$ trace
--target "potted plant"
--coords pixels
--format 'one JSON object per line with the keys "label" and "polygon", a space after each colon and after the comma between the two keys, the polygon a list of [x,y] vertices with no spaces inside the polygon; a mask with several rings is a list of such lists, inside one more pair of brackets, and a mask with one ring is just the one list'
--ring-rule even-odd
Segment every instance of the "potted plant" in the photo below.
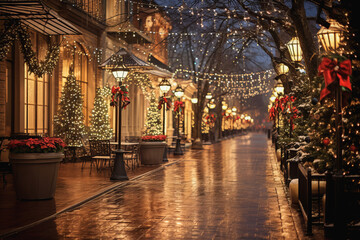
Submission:
{"label": "potted plant", "polygon": [[166,144],[165,139],[166,141],[166,135],[147,135],[142,137],[142,141],[140,145],[140,155],[141,163],[145,165],[149,165],[160,164],[163,162],[163,157],[165,149]]}
{"label": "potted plant", "polygon": [[64,152],[65,143],[59,138],[44,137],[46,138],[32,138],[21,140],[11,140],[8,145],[8,149],[10,150],[9,159],[13,169],[14,183],[15,188],[18,199],[30,200],[49,199],[53,198],[55,191],[59,165],[64,157],[63,150]]}

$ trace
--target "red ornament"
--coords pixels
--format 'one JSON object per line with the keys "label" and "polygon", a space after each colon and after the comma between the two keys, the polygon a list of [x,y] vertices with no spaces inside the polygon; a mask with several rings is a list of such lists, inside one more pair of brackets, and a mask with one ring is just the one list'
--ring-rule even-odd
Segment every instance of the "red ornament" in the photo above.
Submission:
{"label": "red ornament", "polygon": [[330,139],[327,137],[323,139],[323,143],[326,147],[327,146],[330,144]]}
{"label": "red ornament", "polygon": [[357,151],[357,147],[353,144],[352,144],[349,149],[351,150],[349,151],[356,152]]}

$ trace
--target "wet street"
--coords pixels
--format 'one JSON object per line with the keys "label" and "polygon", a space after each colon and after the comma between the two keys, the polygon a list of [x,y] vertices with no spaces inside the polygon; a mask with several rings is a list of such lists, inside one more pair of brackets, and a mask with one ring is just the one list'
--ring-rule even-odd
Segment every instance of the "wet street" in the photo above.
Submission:
{"label": "wet street", "polygon": [[91,201],[77,209],[62,214],[55,218],[12,236],[8,239],[253,239],[299,239],[287,202],[274,157],[274,149],[264,133],[251,133],[244,136],[240,136],[211,145],[204,146],[204,150],[192,150],[187,152],[181,160],[128,183]]}

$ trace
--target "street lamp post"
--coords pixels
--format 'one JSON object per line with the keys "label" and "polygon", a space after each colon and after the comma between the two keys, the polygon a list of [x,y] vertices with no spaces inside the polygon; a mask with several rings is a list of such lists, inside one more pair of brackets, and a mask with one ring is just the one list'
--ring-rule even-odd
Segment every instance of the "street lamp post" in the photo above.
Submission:
{"label": "street lamp post", "polygon": [[[118,144],[118,149],[114,151],[116,155],[114,163],[114,167],[110,178],[112,180],[128,180],[128,177],[125,169],[125,165],[123,157],[124,152],[125,151],[121,149],[121,124],[122,118],[121,120],[122,110],[122,94],[120,93],[118,100],[118,130],[117,134],[118,140],[117,138]],[[118,68],[120,69],[116,69],[112,70],[112,73],[118,82],[120,88],[122,85],[122,81],[127,75],[129,71],[128,69],[124,68]]]}
{"label": "street lamp post", "polygon": [[[165,98],[165,94],[170,90],[171,86],[171,85],[167,79],[163,78],[159,85],[160,90],[163,94],[162,98]],[[165,110],[167,102],[163,101],[163,135],[167,134],[166,133],[166,108]],[[166,143],[163,158],[163,162],[168,162],[167,155],[167,145]]]}
{"label": "street lamp post", "polygon": [[223,114],[221,119],[222,123],[222,132],[221,130],[222,136],[220,137],[224,137],[225,129],[225,122],[224,118],[225,112],[228,107],[228,106],[225,101],[222,103],[222,106]]}
{"label": "street lamp post", "polygon": [[[181,148],[181,145],[180,140],[181,142],[180,133],[180,110],[181,106],[179,106],[179,109],[177,115],[178,121],[177,136],[178,134],[176,141],[176,146],[175,148],[174,155],[182,155],[184,154]],[[182,87],[179,85],[178,85],[174,92],[175,96],[179,99],[177,100],[180,101],[182,96],[184,95],[184,91]]]}
{"label": "street lamp post", "polygon": [[[213,110],[214,110],[216,106],[215,101],[214,99],[211,99],[207,105],[209,109],[209,115],[210,117],[212,113],[213,115]],[[215,132],[214,135],[214,141],[213,140],[211,132],[211,128],[212,128],[211,124],[209,124],[209,140],[211,143],[214,142],[215,140]]]}
{"label": "street lamp post", "polygon": [[233,125],[232,130],[234,136],[235,125],[234,127],[235,123],[234,118],[235,118],[237,110],[238,109],[234,106],[231,110],[232,110],[232,113],[231,113],[233,117]]}
{"label": "street lamp post", "polygon": [[[336,141],[336,155],[335,168],[334,181],[335,197],[334,201],[335,205],[334,228],[335,227],[334,231],[336,234],[338,239],[344,239],[345,235],[345,228],[343,206],[344,204],[342,195],[343,193],[343,181],[342,166],[343,162],[342,155],[342,136],[343,131],[342,124],[342,92],[338,77],[335,75],[336,80],[335,87],[335,103],[336,113],[335,117]],[[339,48],[342,38],[343,31],[343,27],[334,20],[329,19],[330,24],[329,28],[322,27],[317,34],[318,39],[325,51],[329,53],[334,52],[342,52]],[[327,224],[327,219],[325,219],[325,220]]]}

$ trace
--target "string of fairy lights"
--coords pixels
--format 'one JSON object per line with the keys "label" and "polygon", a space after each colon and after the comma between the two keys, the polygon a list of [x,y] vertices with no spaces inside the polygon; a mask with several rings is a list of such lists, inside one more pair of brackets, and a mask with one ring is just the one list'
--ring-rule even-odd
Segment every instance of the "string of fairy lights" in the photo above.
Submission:
{"label": "string of fairy lights", "polygon": [[[214,26],[213,31],[199,32],[178,32],[148,31],[139,31],[148,35],[165,34],[168,39],[177,38],[181,40],[176,44],[182,45],[183,39],[189,36],[198,36],[201,38],[207,36],[218,38],[225,36],[230,39],[227,41],[232,44],[232,49],[239,52],[241,50],[235,46],[235,36],[237,41],[246,40],[244,27],[255,22],[250,22],[250,17],[246,10],[213,8],[195,7],[191,7],[184,5],[178,6],[162,5],[161,10],[169,13],[168,10],[174,10],[180,12],[180,24],[183,24],[183,17],[187,14],[197,16],[200,22],[201,28],[209,26],[204,26],[204,19],[213,16],[212,22]],[[269,90],[270,80],[274,73],[273,70],[240,74],[210,73],[195,72],[188,69],[180,63],[175,70],[174,76],[193,79],[195,81],[207,81],[215,87],[219,88],[223,91],[231,92],[236,95],[241,95],[246,98],[259,94],[267,93]],[[69,51],[73,54],[84,55],[88,57],[90,61],[102,62],[105,49],[86,45],[87,53],[82,49],[74,47],[76,44],[64,36],[62,47],[65,51]],[[225,32],[218,31],[216,27],[216,17],[223,16],[229,20],[233,17],[237,17],[238,14],[242,14],[243,21],[241,21],[239,29],[235,30],[229,29]],[[142,6],[159,10],[160,8],[158,4],[140,2],[127,0],[121,0],[115,1],[117,5],[127,2],[131,5],[129,14],[134,17],[139,18]],[[146,55],[152,52],[153,44],[146,44],[139,47],[133,46],[138,53]],[[125,32],[125,37],[134,33],[131,27],[122,26],[119,32]],[[261,36],[265,36],[265,30],[262,30],[260,25],[255,24],[257,33]],[[235,56],[235,60],[243,62],[243,70],[245,70],[245,54],[240,57]],[[126,45],[126,41],[119,37],[119,41]],[[259,11],[260,15],[271,14],[268,12],[263,12]],[[169,48],[176,52],[176,46],[170,46]],[[181,59],[175,59],[175,62],[181,62]],[[201,39],[197,42],[201,43]],[[205,55],[209,54],[206,51]],[[115,9],[119,9],[117,6]]]}

